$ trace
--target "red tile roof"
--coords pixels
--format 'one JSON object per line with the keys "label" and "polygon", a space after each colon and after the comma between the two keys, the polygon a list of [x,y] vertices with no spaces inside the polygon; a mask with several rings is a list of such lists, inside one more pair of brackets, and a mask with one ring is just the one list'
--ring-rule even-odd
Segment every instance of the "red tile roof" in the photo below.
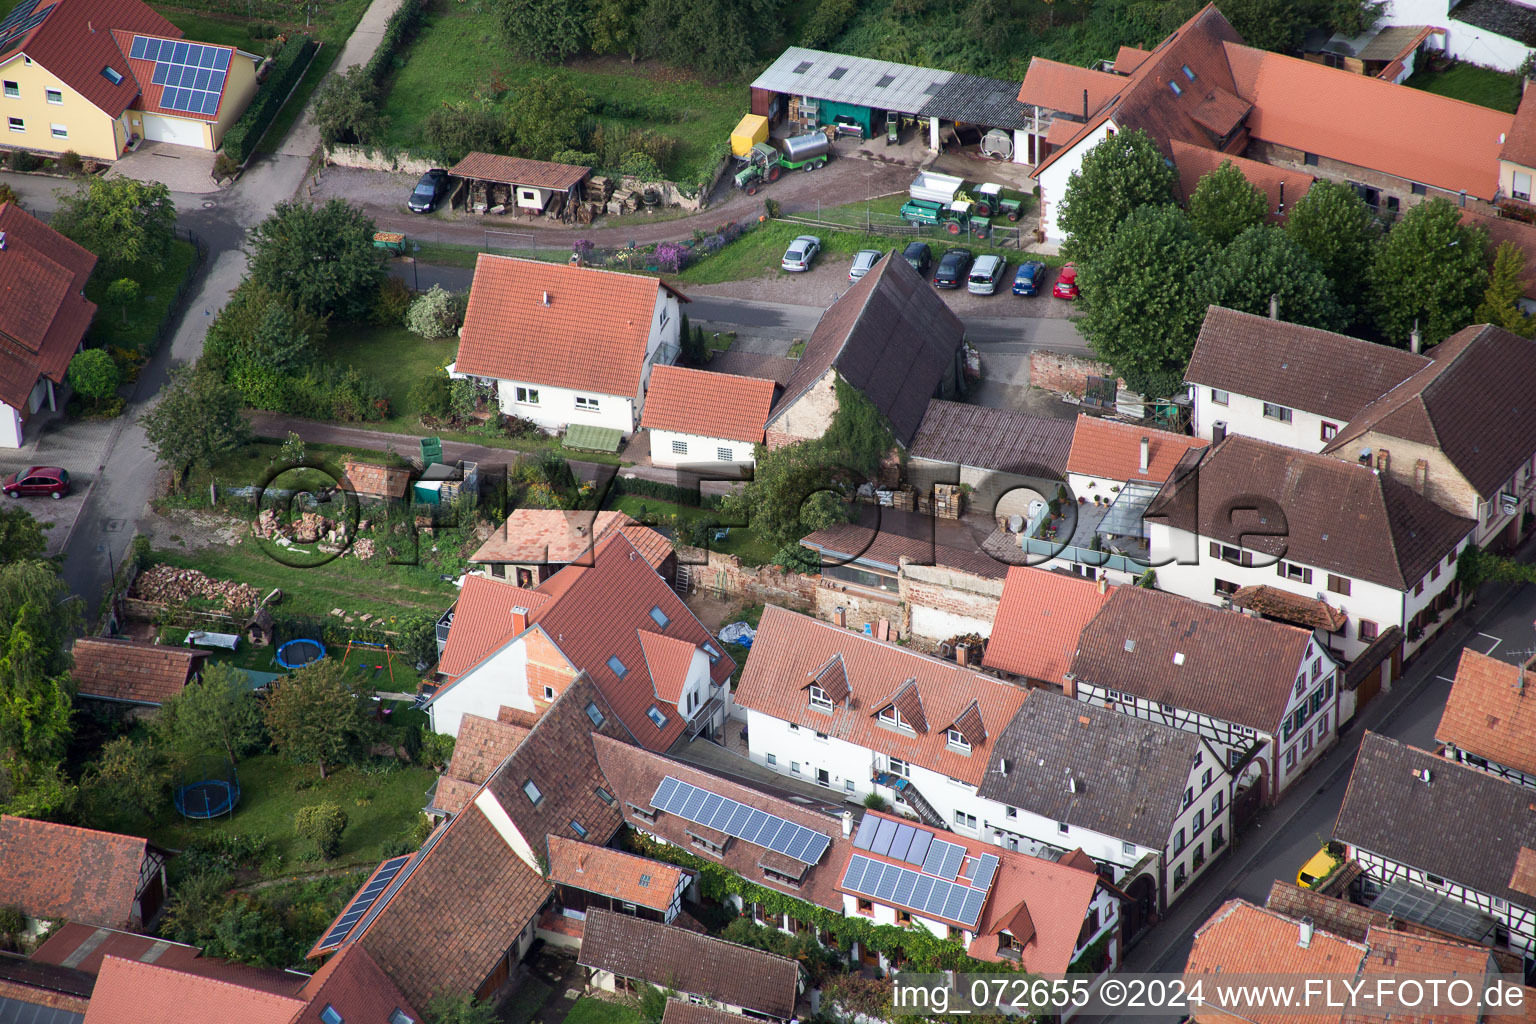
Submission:
{"label": "red tile roof", "polygon": [[[1365,976],[1383,975],[1422,978],[1459,978],[1481,987],[1487,976],[1497,972],[1488,948],[1407,933],[1379,926],[1371,926],[1365,941],[1369,949],[1360,973]],[[1486,1019],[1476,1008],[1464,1013],[1447,1012],[1449,1007],[1419,1013],[1409,1010],[1392,1012],[1389,1017],[1376,1008],[1352,1008],[1343,1012],[1343,1024],[1379,1024],[1388,1018],[1395,1024],[1478,1024]]]}
{"label": "red tile roof", "polygon": [[564,565],[575,562],[591,565],[593,545],[616,530],[624,532],[657,570],[672,552],[670,541],[655,531],[637,523],[622,511],[572,511],[520,508],[512,512],[505,521],[470,558],[472,562]]}
{"label": "red tile roof", "polygon": [[564,191],[585,179],[591,172],[589,167],[477,152],[470,152],[448,171],[456,177],[555,190]]}
{"label": "red tile roof", "polygon": [[1536,777],[1536,668],[1524,669],[1465,648],[1435,736],[1436,742],[1453,744],[1469,753]]}
{"label": "red tile roof", "polygon": [[[1055,61],[1036,56],[1031,59],[1018,95],[1018,101],[1082,118],[1094,111],[1124,86],[1124,79],[1118,75]],[[1084,90],[1087,90],[1087,110],[1084,109]]]}
{"label": "red tile roof", "polygon": [[[886,754],[975,785],[985,776],[991,744],[1022,704],[1028,692],[1025,688],[891,644],[881,642],[771,604],[765,609],[734,699],[738,705]],[[834,655],[841,655],[852,696],[850,702],[827,712],[810,707],[805,684]],[[880,724],[875,715],[894,698],[906,680],[913,680],[928,729],[914,732]],[[946,731],[976,701],[989,739],[966,755],[946,743]]]}
{"label": "red tile roof", "polygon": [[483,254],[478,257],[456,359],[456,371],[471,375],[554,386],[631,398],[638,395],[659,295],[667,291],[686,301],[686,297],[662,281],[630,274]]}
{"label": "red tile roof", "polygon": [[146,839],[5,815],[0,817],[0,893],[32,917],[48,919],[63,918],[73,921],[116,928],[129,927],[134,917],[134,903],[139,889],[141,866],[149,853]]}
{"label": "red tile roof", "polygon": [[439,779],[433,801],[435,807],[451,814],[459,812],[502,763],[530,733],[528,728],[466,713],[461,720],[451,761]]}
{"label": "red tile roof", "polygon": [[1498,158],[1529,168],[1536,167],[1536,100],[1524,92],[1505,141]]}
{"label": "red tile roof", "polygon": [[1076,651],[1081,631],[1103,606],[1113,588],[1100,592],[1098,583],[1068,574],[1056,573],[1032,567],[1009,567],[983,661],[983,666],[1059,686]]}
{"label": "red tile roof", "polygon": [[346,489],[366,497],[403,498],[410,488],[410,471],[402,466],[388,466],[349,460],[344,463],[344,474],[340,484]]}
{"label": "red tile roof", "polygon": [[765,423],[773,401],[776,384],[771,380],[663,365],[653,368],[640,425],[647,429],[670,431],[704,437],[756,443],[763,441]]}
{"label": "red tile roof", "polygon": [[1149,51],[1134,46],[1122,45],[1118,49],[1114,64],[1114,71],[1118,74],[1129,75],[1150,55]]}
{"label": "red tile roof", "polygon": [[189,1019],[212,1021],[238,1021],[242,1024],[290,1024],[304,1007],[303,1000],[149,963],[107,957],[103,964],[85,1016],[85,1024],[182,1024]]}
{"label": "red tile roof", "polygon": [[83,289],[97,261],[95,255],[61,235],[13,203],[0,203],[0,235],[5,239],[0,251],[0,401],[22,410],[40,376],[62,383],[70,360],[94,317],[96,305],[83,298]]}
{"label": "red tile roof", "polygon": [[[1203,439],[1082,414],[1077,417],[1067,468],[1069,473],[1118,481],[1139,481],[1160,482],[1166,480],[1187,450],[1208,446]],[[1149,439],[1149,470],[1144,473],[1140,471],[1140,442],[1143,437]]]}
{"label": "red tile roof", "polygon": [[511,614],[513,608],[523,607],[532,612],[550,600],[544,594],[518,587],[511,582],[478,574],[464,575],[449,634],[436,671],[453,681],[516,637]]}
{"label": "red tile roof", "polygon": [[[972,956],[995,962],[1007,959],[996,953],[998,933],[1007,929],[1022,945],[1020,966],[1031,973],[1065,973],[1068,967],[1100,881],[1094,872],[1063,862],[1052,862],[946,833],[943,839],[964,844],[973,855],[982,851],[999,857],[1000,866],[978,927],[978,937],[967,950]],[[1024,927],[1025,914],[1033,935],[1027,937],[1014,929]]]}
{"label": "red tile roof", "polygon": [[94,637],[81,637],[72,644],[73,673],[79,695],[156,706],[180,694],[208,657],[208,652],[131,640]]}
{"label": "red tile roof", "polygon": [[200,951],[197,947],[142,934],[70,921],[53,931],[47,940],[29,957],[33,962],[62,966],[94,975],[99,973],[105,957],[110,955],[125,960],[140,960],[178,969],[187,969],[200,957]]}
{"label": "red tile roof", "polygon": [[1500,148],[1514,128],[1514,116],[1467,102],[1236,43],[1226,43],[1225,50],[1239,94],[1255,104],[1246,125],[1254,138],[1453,191],[1491,200],[1498,186]]}
{"label": "red tile roof", "polygon": [[677,704],[681,699],[682,692],[694,655],[699,649],[698,644],[676,637],[668,636],[642,629],[639,633],[640,646],[657,695],[670,703]]}
{"label": "red tile roof", "polygon": [[549,878],[552,882],[660,911],[666,911],[687,872],[673,865],[613,849],[552,835],[548,837],[549,857]]}
{"label": "red tile roof", "polygon": [[[1227,162],[1232,163],[1250,183],[1267,197],[1267,219],[1272,223],[1283,222],[1284,216],[1309,189],[1316,180],[1312,175],[1194,145],[1176,139],[1169,142],[1178,175],[1176,186],[1178,198],[1186,204],[1203,177]],[[1284,211],[1279,210],[1283,199]]]}
{"label": "red tile roof", "polygon": [[[118,118],[139,96],[140,86],[131,70],[130,63],[114,39],[113,30],[178,39],[183,38],[183,32],[139,0],[37,0],[37,8],[55,4],[51,13],[10,52],[20,51],[112,118]],[[111,67],[123,77],[116,85],[101,73],[104,67]]]}
{"label": "red tile roof", "polygon": [[1335,608],[1322,599],[1310,598],[1267,585],[1248,585],[1231,594],[1234,607],[1249,609],[1262,615],[1292,624],[1333,633],[1343,629],[1348,620],[1348,614],[1341,608]]}
{"label": "red tile roof", "polygon": [[308,1003],[291,1024],[324,1024],[321,1015],[327,1007],[332,1007],[344,1022],[359,1024],[393,1024],[392,1016],[397,1010],[413,1021],[422,1021],[422,1016],[361,945],[354,944],[343,949],[330,958],[304,985],[299,992]]}
{"label": "red tile roof", "polygon": [[1520,277],[1524,296],[1536,298],[1536,226],[1510,217],[1487,216],[1465,207],[1461,212],[1461,222],[1482,228],[1488,235],[1491,253],[1496,251],[1501,244],[1507,242],[1515,246],[1526,258]]}

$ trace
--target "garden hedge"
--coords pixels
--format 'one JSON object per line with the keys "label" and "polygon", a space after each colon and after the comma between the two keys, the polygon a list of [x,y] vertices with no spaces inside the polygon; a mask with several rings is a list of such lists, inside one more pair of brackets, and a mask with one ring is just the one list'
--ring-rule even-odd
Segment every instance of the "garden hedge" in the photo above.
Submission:
{"label": "garden hedge", "polygon": [[245,164],[263,133],[271,123],[308,66],[317,45],[311,37],[300,35],[288,40],[274,58],[268,75],[244,113],[224,135],[223,150],[236,164]]}
{"label": "garden hedge", "polygon": [[388,20],[377,49],[366,65],[365,72],[369,80],[376,86],[382,86],[385,78],[394,67],[395,59],[403,47],[414,39],[424,20],[426,12],[426,0],[404,0]]}

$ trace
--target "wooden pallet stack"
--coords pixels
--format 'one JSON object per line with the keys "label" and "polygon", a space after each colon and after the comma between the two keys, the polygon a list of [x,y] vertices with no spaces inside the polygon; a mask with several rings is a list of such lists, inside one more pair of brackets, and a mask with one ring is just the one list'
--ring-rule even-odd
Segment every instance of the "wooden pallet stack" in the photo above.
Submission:
{"label": "wooden pallet stack", "polygon": [[589,223],[595,217],[600,216],[606,211],[606,207],[613,190],[613,184],[607,176],[593,176],[588,178],[584,186],[584,201],[581,208],[584,213],[583,223]]}
{"label": "wooden pallet stack", "polygon": [[962,513],[963,499],[963,494],[958,484],[934,484],[933,493],[933,515],[940,518],[958,519]]}
{"label": "wooden pallet stack", "polygon": [[641,200],[641,190],[632,188],[620,188],[613,193],[611,198],[606,205],[606,209],[609,214],[617,214],[632,213],[638,210]]}

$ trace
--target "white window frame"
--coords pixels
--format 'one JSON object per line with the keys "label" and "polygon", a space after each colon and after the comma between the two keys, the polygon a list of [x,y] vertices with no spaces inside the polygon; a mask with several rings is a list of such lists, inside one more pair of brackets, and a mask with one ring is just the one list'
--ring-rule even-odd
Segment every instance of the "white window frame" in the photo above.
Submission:
{"label": "white window frame", "polygon": [[1264,402],[1263,407],[1263,418],[1290,424],[1293,420],[1293,409],[1274,403]]}
{"label": "white window frame", "polygon": [[51,137],[58,139],[68,139],[68,129],[66,125],[55,123],[50,124]]}
{"label": "white window frame", "polygon": [[517,386],[516,385],[514,395],[516,403],[528,405],[540,405],[539,389],[535,387]]}
{"label": "white window frame", "polygon": [[732,448],[726,447],[717,447],[717,461],[724,462],[734,462],[734,452]]}
{"label": "white window frame", "polygon": [[1215,388],[1209,388],[1209,394],[1210,402],[1215,405],[1228,406],[1230,402],[1230,393],[1226,390]]}
{"label": "white window frame", "polygon": [[1532,175],[1521,171],[1513,171],[1511,192],[1512,198],[1529,201],[1531,195]]}
{"label": "white window frame", "polygon": [[968,754],[972,751],[972,746],[962,733],[955,729],[951,728],[946,730],[946,746],[951,749]]}
{"label": "white window frame", "polygon": [[904,778],[910,779],[911,767],[909,763],[898,758],[891,757],[887,757],[887,769],[888,773]]}
{"label": "white window frame", "polygon": [[15,133],[26,133],[25,121],[23,117],[10,116],[8,119],[8,127],[10,132]]}
{"label": "white window frame", "polygon": [[978,821],[977,817],[957,809],[954,813],[954,820],[956,825],[973,831],[978,828]]}
{"label": "white window frame", "polygon": [[46,103],[50,105],[63,105],[63,94],[61,89],[49,88],[45,90]]}
{"label": "white window frame", "polygon": [[576,411],[596,413],[601,412],[600,399],[587,396],[578,395],[574,397],[574,406]]}
{"label": "white window frame", "polygon": [[20,87],[19,82],[6,80],[3,84],[3,94],[4,98],[20,98]]}
{"label": "white window frame", "polygon": [[823,688],[818,685],[812,684],[809,688],[809,702],[811,706],[827,710],[831,710],[834,706],[830,697]]}
{"label": "white window frame", "polygon": [[684,455],[688,454],[688,441],[679,439],[673,439],[670,443],[672,454]]}

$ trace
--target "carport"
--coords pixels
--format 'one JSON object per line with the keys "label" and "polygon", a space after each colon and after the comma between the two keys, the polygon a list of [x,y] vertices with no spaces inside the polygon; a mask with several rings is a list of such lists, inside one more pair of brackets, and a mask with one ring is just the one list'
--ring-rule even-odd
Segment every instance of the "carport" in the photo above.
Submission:
{"label": "carport", "polygon": [[582,197],[582,184],[591,173],[588,167],[476,152],[471,152],[449,170],[449,175],[467,182],[466,210],[478,213],[518,212],[530,216],[545,215],[567,221],[572,220]]}

